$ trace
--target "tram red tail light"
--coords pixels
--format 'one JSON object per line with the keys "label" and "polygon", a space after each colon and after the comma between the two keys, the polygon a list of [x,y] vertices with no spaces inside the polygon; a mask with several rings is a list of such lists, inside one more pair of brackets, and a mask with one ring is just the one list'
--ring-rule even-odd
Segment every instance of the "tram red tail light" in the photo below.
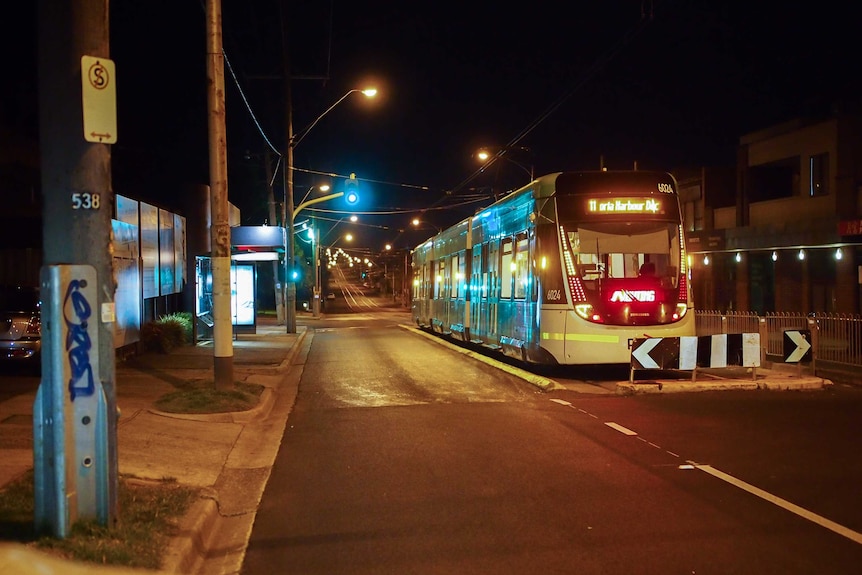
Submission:
{"label": "tram red tail light", "polygon": [[682,303],[688,303],[688,290],[686,274],[682,272],[679,276],[678,301]]}
{"label": "tram red tail light", "polygon": [[586,294],[580,278],[576,276],[569,275],[568,280],[569,288],[573,303],[577,304],[588,301],[587,300]]}
{"label": "tram red tail light", "polygon": [[675,312],[673,315],[673,320],[677,321],[685,315],[688,309],[688,290],[686,273],[680,273],[679,279],[678,299]]}

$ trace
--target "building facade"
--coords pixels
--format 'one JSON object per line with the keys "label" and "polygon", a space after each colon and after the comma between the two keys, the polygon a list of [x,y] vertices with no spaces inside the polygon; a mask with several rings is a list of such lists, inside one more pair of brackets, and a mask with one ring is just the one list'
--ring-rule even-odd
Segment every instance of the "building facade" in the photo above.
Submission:
{"label": "building facade", "polygon": [[677,174],[688,230],[688,245],[696,308],[723,311],[860,313],[860,292],[862,288],[862,116],[858,113],[838,113],[821,120],[797,120],[745,135],[740,140],[735,171],[716,170]]}

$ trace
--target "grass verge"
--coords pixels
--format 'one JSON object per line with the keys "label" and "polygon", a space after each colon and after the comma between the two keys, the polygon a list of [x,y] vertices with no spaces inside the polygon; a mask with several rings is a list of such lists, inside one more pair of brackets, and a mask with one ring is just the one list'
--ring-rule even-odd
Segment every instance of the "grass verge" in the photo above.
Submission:
{"label": "grass verge", "polygon": [[[63,539],[39,535],[34,529],[34,477],[31,469],[27,474],[7,485],[0,492],[0,541],[18,542],[67,560],[109,565],[153,569],[161,569],[165,548],[177,533],[179,522],[199,495],[199,490],[178,484],[175,480],[150,481],[121,476],[118,487],[118,523],[110,527],[101,526],[96,521],[81,521],[72,526],[69,536]],[[155,402],[154,407],[164,412],[201,414],[245,411],[257,406],[265,386],[238,382],[230,390],[217,390],[211,380],[188,381],[177,391],[164,395]]]}
{"label": "grass verge", "polygon": [[264,387],[260,385],[236,382],[233,389],[223,390],[216,389],[212,382],[203,381],[197,383],[193,386],[169,393],[159,398],[153,405],[162,412],[196,414],[237,412],[249,410],[257,405]]}
{"label": "grass verge", "polygon": [[114,527],[101,526],[94,521],[80,521],[74,524],[68,537],[61,539],[40,535],[34,532],[34,489],[32,470],[9,485],[0,493],[0,539],[20,542],[65,559],[91,563],[155,569],[161,568],[164,548],[177,533],[179,520],[183,517],[198,496],[198,490],[177,484],[174,480],[147,481],[121,476],[118,487],[118,521]]}

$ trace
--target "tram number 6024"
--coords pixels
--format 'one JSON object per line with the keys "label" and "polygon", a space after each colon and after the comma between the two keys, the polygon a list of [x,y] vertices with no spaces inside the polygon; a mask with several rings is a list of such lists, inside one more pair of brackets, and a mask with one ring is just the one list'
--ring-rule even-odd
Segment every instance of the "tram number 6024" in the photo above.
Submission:
{"label": "tram number 6024", "polygon": [[560,301],[562,298],[562,291],[558,289],[549,289],[547,292],[547,301]]}
{"label": "tram number 6024", "polygon": [[78,210],[79,209],[100,209],[100,193],[89,193],[85,192],[83,193],[74,193],[71,195],[72,203],[72,209]]}

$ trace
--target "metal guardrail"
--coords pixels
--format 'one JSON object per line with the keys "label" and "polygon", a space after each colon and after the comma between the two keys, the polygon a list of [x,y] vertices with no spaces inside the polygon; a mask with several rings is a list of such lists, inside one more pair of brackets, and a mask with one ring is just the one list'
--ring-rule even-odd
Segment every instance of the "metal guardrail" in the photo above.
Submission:
{"label": "metal guardrail", "polygon": [[696,320],[696,332],[698,336],[726,333],[760,333],[762,345],[769,356],[783,356],[784,332],[788,330],[812,330],[812,344],[815,359],[854,368],[862,368],[862,317],[851,314],[776,312],[759,315],[755,312],[737,311],[722,312],[713,310],[697,310],[695,314]]}

